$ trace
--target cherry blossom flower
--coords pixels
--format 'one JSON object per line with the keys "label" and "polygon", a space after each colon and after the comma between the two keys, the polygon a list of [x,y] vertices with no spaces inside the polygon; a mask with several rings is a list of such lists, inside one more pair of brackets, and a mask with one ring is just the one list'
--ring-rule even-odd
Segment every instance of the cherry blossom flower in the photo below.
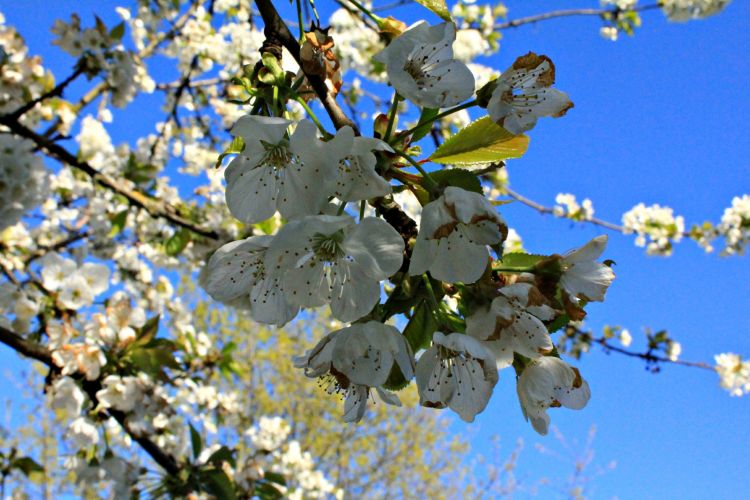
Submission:
{"label": "cherry blossom flower", "polygon": [[211,256],[200,278],[201,284],[214,299],[242,307],[249,307],[252,317],[258,322],[282,326],[296,316],[300,307],[290,304],[280,282],[280,278],[268,272],[264,262],[267,249],[273,238],[272,236],[253,236],[246,239],[232,242],[221,247]]}
{"label": "cherry blossom flower", "polygon": [[472,283],[479,279],[487,266],[489,255],[487,246],[501,243],[507,233],[507,227],[493,206],[480,194],[449,185],[442,196],[426,205],[423,209],[419,233],[414,246],[409,272],[412,275],[419,275],[429,270],[433,277],[442,281]]}
{"label": "cherry blossom flower", "polygon": [[392,190],[391,184],[375,171],[376,158],[372,151],[394,151],[388,144],[378,139],[362,137],[354,137],[351,153],[339,162],[339,174],[334,193],[337,198],[344,201],[356,201],[365,200],[390,194]]}
{"label": "cherry blossom flower", "polygon": [[99,433],[97,428],[91,420],[83,416],[79,416],[71,422],[68,428],[67,436],[72,440],[77,449],[85,449],[98,443],[99,441]]}
{"label": "cherry blossom flower", "polygon": [[142,383],[138,377],[128,376],[108,375],[102,382],[102,389],[97,392],[96,396],[99,403],[103,408],[112,408],[122,411],[127,412],[131,411],[138,406],[143,398]]}
{"label": "cherry blossom flower", "polygon": [[541,435],[547,435],[550,420],[547,409],[551,407],[564,407],[577,410],[585,407],[590,398],[590,390],[588,384],[581,376],[579,371],[557,357],[546,356],[532,361],[526,366],[517,381],[517,391],[523,414],[527,421],[531,421],[533,428]]}
{"label": "cherry blossom flower", "polygon": [[414,363],[411,351],[403,336],[394,327],[373,321],[353,325],[330,333],[304,355],[294,359],[295,366],[305,370],[305,375],[311,378],[321,378],[321,384],[330,393],[341,393],[345,399],[344,420],[348,422],[355,422],[360,420],[364,414],[371,387],[374,388],[383,402],[397,406],[401,405],[397,396],[381,388],[387,380],[395,363],[408,381],[414,376]]}
{"label": "cherry blossom flower", "polygon": [[280,276],[283,288],[289,301],[302,307],[318,307],[330,301],[333,317],[346,322],[353,321],[369,313],[380,299],[380,282],[395,273],[401,267],[404,244],[403,240],[393,227],[381,219],[369,217],[362,220],[356,225],[351,217],[320,215],[289,222],[278,232],[269,246],[264,263],[267,270],[274,275]]}
{"label": "cherry blossom flower", "polygon": [[453,43],[456,37],[456,29],[453,23],[447,22],[431,26],[424,22],[419,22],[397,37],[384,49],[374,56],[375,60],[386,65],[389,81],[400,95],[423,107],[430,108],[439,108],[453,106],[470,97],[474,90],[474,77],[465,64],[455,59],[453,53]]}
{"label": "cherry blossom flower", "polygon": [[78,415],[80,412],[85,399],[84,393],[79,386],[71,377],[64,376],[59,378],[52,384],[51,399],[51,408],[55,410],[64,410],[68,416]]}
{"label": "cherry blossom flower", "polygon": [[495,356],[498,369],[509,367],[513,363],[514,351],[529,358],[538,358],[553,351],[553,346],[549,333],[542,320],[551,320],[555,315],[555,311],[543,303],[544,299],[541,293],[533,285],[526,283],[516,283],[500,289],[500,295],[493,300],[489,307],[481,307],[473,314],[466,319],[467,334],[481,341]]}
{"label": "cherry blossom flower", "polygon": [[245,223],[256,223],[268,219],[278,210],[282,216],[289,219],[319,213],[332,193],[339,161],[351,153],[353,140],[353,130],[348,127],[341,129],[335,138],[327,142],[321,141],[317,135],[317,129],[313,123],[305,120],[298,123],[295,131],[287,141],[285,137],[287,127],[293,122],[281,118],[249,115],[241,117],[231,130],[233,136],[242,138],[245,143],[244,151],[231,161],[225,172],[227,205],[233,216]]}
{"label": "cherry blossom flower", "polygon": [[58,349],[52,352],[52,360],[61,370],[61,375],[70,375],[78,372],[83,373],[87,380],[94,380],[98,378],[100,373],[101,367],[106,364],[106,358],[99,346],[83,343],[77,344],[64,344]]}
{"label": "cherry blossom flower", "polygon": [[605,234],[594,238],[582,247],[565,255],[561,261],[563,272],[560,282],[561,287],[572,301],[577,302],[581,299],[589,301],[596,301],[600,302],[604,300],[605,294],[615,277],[614,273],[610,267],[596,261],[605,250],[608,238]]}
{"label": "cherry blossom flower", "polygon": [[432,346],[423,353],[416,365],[416,379],[422,406],[437,408],[449,407],[460,415],[463,421],[472,422],[475,416],[485,408],[499,378],[494,357],[478,340],[465,334],[453,333],[446,335],[440,332],[435,332]]}
{"label": "cherry blossom flower", "polygon": [[566,94],[551,87],[555,79],[555,66],[548,57],[530,52],[526,55],[518,58],[513,65],[498,78],[487,108],[490,118],[513,134],[520,134],[534,127],[539,117],[545,116],[558,117],[562,116],[574,105]]}

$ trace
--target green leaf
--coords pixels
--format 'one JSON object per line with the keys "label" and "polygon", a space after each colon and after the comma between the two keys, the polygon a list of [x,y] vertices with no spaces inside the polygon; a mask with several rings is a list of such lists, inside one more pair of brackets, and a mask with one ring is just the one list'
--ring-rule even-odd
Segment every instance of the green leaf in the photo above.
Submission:
{"label": "green leaf", "polygon": [[29,477],[33,473],[43,473],[44,471],[43,467],[30,457],[22,457],[12,460],[11,467],[22,471],[25,476]]}
{"label": "green leaf", "polygon": [[514,252],[503,255],[499,265],[501,267],[531,267],[548,257],[543,255]]}
{"label": "green leaf", "polygon": [[123,21],[110,30],[109,35],[110,40],[118,40],[118,41],[122,39],[125,33],[125,25],[124,21]]}
{"label": "green leaf", "polygon": [[284,486],[287,484],[286,479],[282,474],[277,473],[268,471],[270,472],[265,472],[264,477],[267,481]]}
{"label": "green leaf", "polygon": [[530,139],[524,135],[515,136],[495,123],[488,116],[473,122],[445,141],[432,155],[430,160],[436,163],[445,164],[468,165],[490,163],[512,158],[519,158],[526,152]]}
{"label": "green leaf", "polygon": [[480,180],[476,175],[466,170],[460,169],[448,169],[430,172],[430,177],[438,183],[441,187],[454,186],[462,188],[466,190],[482,194],[483,192]]}
{"label": "green leaf", "polygon": [[229,146],[224,152],[219,155],[215,164],[216,169],[220,167],[224,158],[229,155],[234,154],[238,154],[243,151],[245,146],[244,141],[242,137],[236,136],[232,141]]}
{"label": "green leaf", "polygon": [[546,326],[549,333],[553,333],[565,327],[570,321],[570,317],[566,314],[562,314],[556,318],[550,323]]}
{"label": "green leaf", "polygon": [[212,469],[201,473],[207,483],[207,490],[217,498],[224,500],[233,500],[237,498],[232,481],[229,478],[221,469]]}
{"label": "green leaf", "polygon": [[111,218],[111,222],[112,226],[110,231],[108,235],[110,238],[115,236],[121,232],[125,226],[128,213],[128,208],[116,214]]}
{"label": "green leaf", "polygon": [[451,17],[446,4],[445,0],[416,0],[417,2],[425,7],[446,21],[451,21]]}
{"label": "green leaf", "polygon": [[173,234],[165,243],[165,251],[168,256],[175,256],[181,253],[186,247],[191,240],[191,232],[184,227]]}
{"label": "green leaf", "polygon": [[158,332],[160,317],[160,315],[156,315],[148,320],[141,328],[139,334],[138,334],[136,343],[142,346],[147,344],[151,342],[155,337]]}
{"label": "green leaf", "polygon": [[405,328],[403,333],[412,349],[415,353],[421,349],[428,347],[432,339],[433,333],[437,330],[438,326],[437,322],[429,306],[423,300],[415,308],[411,319]]}
{"label": "green leaf", "polygon": [[423,108],[418,122],[411,139],[412,142],[417,142],[428,134],[432,128],[435,116],[439,113],[439,108]]}
{"label": "green leaf", "polygon": [[200,435],[193,425],[189,423],[192,450],[193,458],[197,459],[200,454],[202,450],[202,440]]}
{"label": "green leaf", "polygon": [[222,446],[209,457],[208,462],[216,465],[221,466],[222,462],[228,462],[233,466],[235,465],[235,461],[232,450],[225,446]]}

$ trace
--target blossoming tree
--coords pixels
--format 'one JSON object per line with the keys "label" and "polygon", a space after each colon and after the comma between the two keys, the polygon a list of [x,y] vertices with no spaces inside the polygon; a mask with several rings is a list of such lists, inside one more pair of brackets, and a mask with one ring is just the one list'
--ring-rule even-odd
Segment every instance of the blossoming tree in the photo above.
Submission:
{"label": "blossoming tree", "polygon": [[[609,327],[599,338],[580,324],[592,302],[602,302],[616,275],[605,255],[607,235],[596,237],[572,252],[546,255],[524,252],[516,232],[502,217],[503,205],[512,199],[543,212],[631,235],[651,254],[669,255],[680,239],[693,239],[708,251],[723,238],[723,254],[743,254],[750,239],[750,196],[736,197],[719,222],[690,228],[667,207],[639,204],[623,215],[621,226],[593,217],[592,202],[562,192],[550,208],[514,192],[507,183],[506,161],[521,161],[539,118],[561,118],[574,106],[570,96],[555,86],[555,63],[542,53],[519,54],[508,68],[489,68],[473,60],[497,51],[500,30],[569,14],[599,16],[605,38],[633,32],[643,11],[658,8],[676,22],[716,14],[727,0],[664,0],[652,6],[617,0],[596,9],[561,11],[505,21],[504,6],[418,0],[430,20],[409,25],[367,3],[341,0],[324,20],[313,1],[296,0],[289,6],[264,0],[141,0],[130,8],[117,8],[119,23],[73,17],[54,23],[55,45],[73,58],[71,73],[57,80],[12,27],[0,22],[0,272],[1,342],[44,365],[49,406],[69,420],[66,433],[75,451],[65,465],[83,482],[112,481],[114,495],[141,490],[151,481],[153,494],[183,495],[205,493],[220,497],[328,496],[341,491],[321,474],[291,435],[294,424],[273,415],[244,415],[228,383],[243,375],[236,349],[246,337],[268,328],[217,335],[211,319],[197,318],[200,291],[187,293],[195,280],[212,300],[211,307],[273,327],[310,322],[315,308],[324,307],[338,323],[293,360],[300,377],[318,378],[323,390],[343,398],[343,421],[363,422],[376,399],[392,407],[415,401],[403,390],[414,381],[420,406],[451,410],[468,423],[487,406],[500,375],[515,377],[521,413],[541,435],[548,433],[551,408],[584,409],[591,395],[587,381],[562,355],[578,355],[594,343],[653,363],[674,362],[715,369],[733,396],[750,392],[750,363],[730,352],[717,356],[715,366],[678,360],[679,345],[664,332],[650,335],[647,352],[628,351],[629,332]],[[107,129],[115,110],[136,108],[148,94],[159,96],[164,118],[130,142],[114,146]],[[158,475],[118,452],[136,445],[160,467]],[[29,474],[40,467],[29,457],[16,457],[8,465]],[[372,112],[372,123],[362,123],[362,109]],[[67,140],[76,129],[77,152]],[[177,277],[190,285],[175,291]],[[192,187],[194,197],[179,196]]]}

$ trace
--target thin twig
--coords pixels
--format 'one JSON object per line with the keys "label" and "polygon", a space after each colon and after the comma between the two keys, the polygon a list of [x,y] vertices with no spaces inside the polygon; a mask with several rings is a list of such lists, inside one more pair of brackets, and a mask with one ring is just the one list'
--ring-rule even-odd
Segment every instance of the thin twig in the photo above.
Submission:
{"label": "thin twig", "polygon": [[[555,208],[543,205],[524,196],[506,187],[505,190],[509,197],[513,198],[521,203],[534,209],[543,214],[554,214],[554,209]],[[595,217],[584,219],[567,219],[582,223],[588,223],[609,229],[624,234],[629,234],[626,230],[624,226],[620,225]],[[684,230],[681,235],[688,238],[692,236],[690,233]]]}
{"label": "thin twig", "polygon": [[215,231],[197,225],[193,222],[179,215],[173,207],[159,200],[126,186],[121,181],[99,171],[86,162],[80,160],[66,149],[45,137],[17,122],[0,117],[0,124],[5,125],[13,133],[31,140],[39,147],[47,152],[50,156],[87,174],[94,182],[123,196],[129,200],[131,204],[145,210],[154,217],[161,217],[175,224],[207,238],[216,240],[220,237]]}
{"label": "thin twig", "polygon": [[[495,30],[503,30],[520,26],[562,17],[583,16],[604,16],[608,14],[614,16],[621,12],[625,12],[625,10],[614,8],[604,8],[600,9],[588,8],[581,8],[577,9],[571,9],[554,11],[511,20],[493,25]],[[649,4],[651,5],[637,6],[626,11],[640,12],[660,8],[659,4]]]}

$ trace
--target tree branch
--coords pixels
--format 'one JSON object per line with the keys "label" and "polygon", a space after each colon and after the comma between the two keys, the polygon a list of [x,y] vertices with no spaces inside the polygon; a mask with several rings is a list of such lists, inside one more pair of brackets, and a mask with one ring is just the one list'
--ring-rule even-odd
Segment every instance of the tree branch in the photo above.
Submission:
{"label": "tree branch", "polygon": [[359,135],[357,127],[347,116],[339,106],[335,99],[329,92],[324,80],[317,76],[305,72],[300,57],[300,46],[270,0],[256,0],[256,4],[259,10],[265,26],[263,31],[268,42],[278,42],[288,50],[299,65],[326,110],[336,129],[349,126]]}
{"label": "tree branch", "polygon": [[[109,409],[105,412],[105,416],[111,416],[116,419],[129,436],[135,441],[168,473],[172,475],[178,474],[182,469],[173,457],[165,452],[146,436],[137,435],[128,428],[126,420],[127,415],[119,410]],[[10,347],[24,356],[34,359],[43,363],[55,373],[60,373],[60,368],[53,362],[51,354],[46,347],[26,339],[12,331],[0,326],[0,342]],[[100,381],[83,381],[82,386],[88,395],[94,407],[99,403],[95,395],[102,387]]]}
{"label": "tree branch", "polygon": [[189,220],[179,215],[174,208],[157,199],[148,196],[138,191],[123,185],[116,179],[97,170],[86,162],[78,160],[78,158],[61,146],[49,139],[37,133],[14,120],[10,120],[6,117],[0,117],[0,124],[4,125],[9,128],[12,133],[31,140],[39,147],[45,150],[49,155],[62,162],[80,170],[89,176],[94,182],[123,196],[129,200],[131,204],[145,210],[154,217],[160,217],[202,236],[216,240],[220,239],[217,232],[201,227]]}
{"label": "tree branch", "polygon": [[[522,195],[508,188],[505,188],[506,193],[512,198],[529,207],[534,209],[543,214],[554,214],[554,210],[553,207],[545,206]],[[578,220],[565,217],[560,217],[582,223],[588,223],[609,229],[624,234],[628,234],[623,226],[598,218],[594,217]],[[691,237],[690,232],[684,231],[680,234],[684,237],[689,238]]]}
{"label": "tree branch", "polygon": [[[616,8],[604,8],[600,9],[586,8],[579,9],[559,10],[525,17],[507,21],[502,23],[498,23],[494,25],[494,30],[503,30],[520,26],[562,17],[583,16],[596,16],[601,17],[609,14],[614,16],[621,12],[627,11]],[[649,4],[651,5],[637,6],[632,9],[626,9],[629,11],[640,12],[660,8],[660,4]]]}
{"label": "tree branch", "polygon": [[49,91],[28,102],[19,108],[5,116],[11,120],[19,120],[24,114],[33,109],[38,104],[50,98],[57,96],[62,96],[64,89],[78,77],[85,72],[86,68],[84,63],[79,63],[72,74]]}

